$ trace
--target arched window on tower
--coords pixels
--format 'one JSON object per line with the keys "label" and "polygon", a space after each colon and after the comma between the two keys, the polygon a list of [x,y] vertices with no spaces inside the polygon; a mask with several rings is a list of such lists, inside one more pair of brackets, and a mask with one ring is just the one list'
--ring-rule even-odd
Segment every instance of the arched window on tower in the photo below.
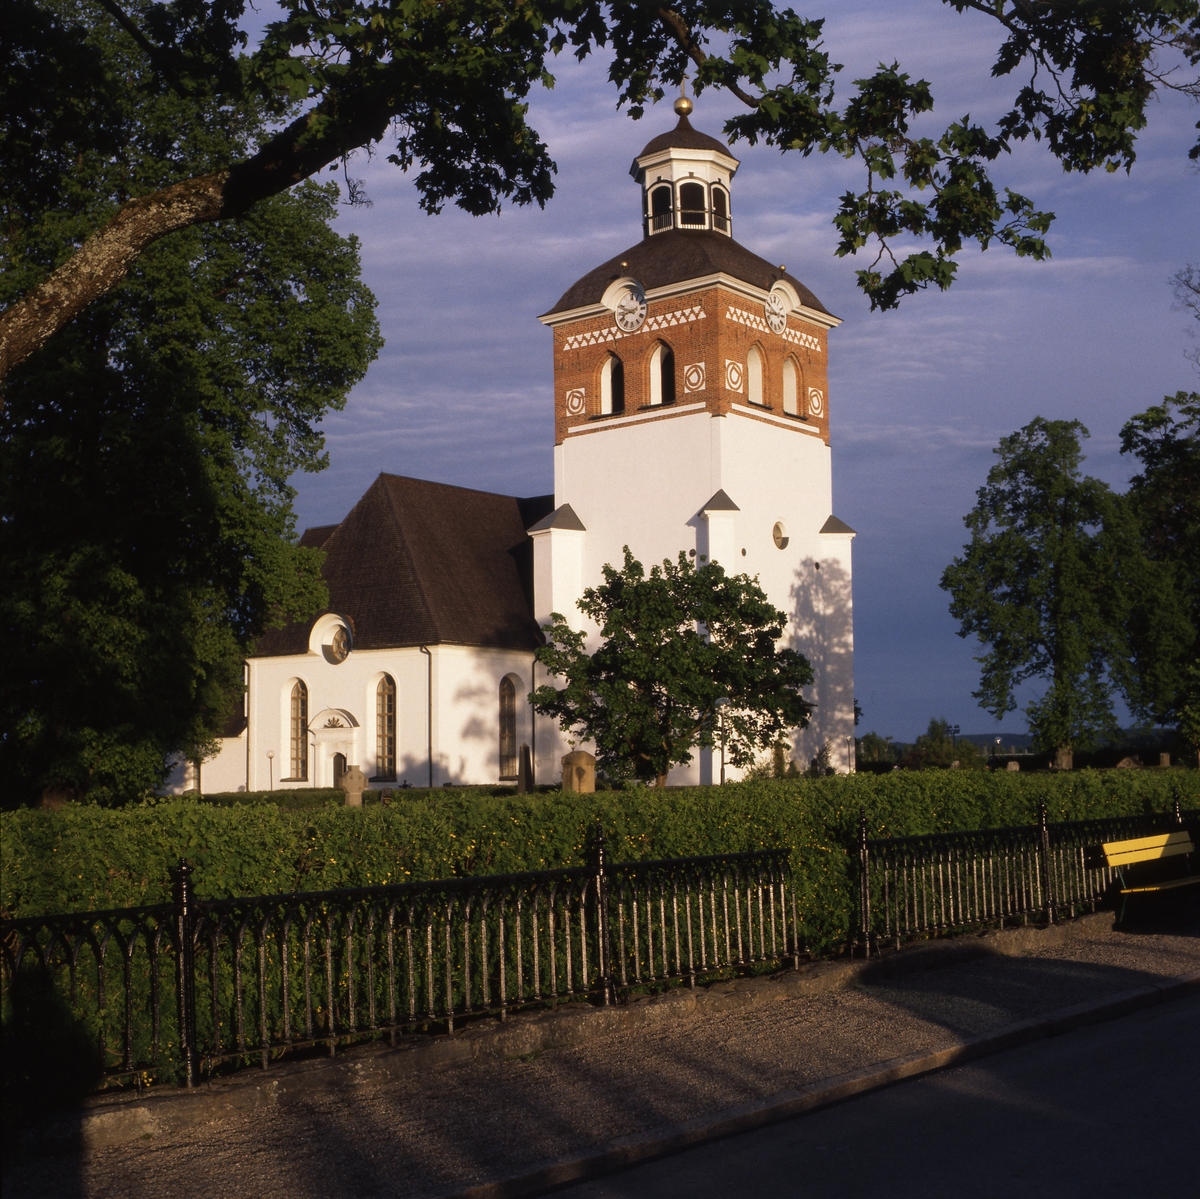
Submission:
{"label": "arched window on tower", "polygon": [[799,370],[795,360],[789,357],[784,361],[783,376],[783,409],[786,414],[799,415],[799,399],[800,393]]}
{"label": "arched window on tower", "polygon": [[670,347],[660,342],[656,346],[651,356],[650,365],[650,405],[672,404],[675,399],[675,367],[674,354]]}
{"label": "arched window on tower", "polygon": [[747,391],[749,402],[758,405],[764,405],[763,360],[760,350],[752,346],[747,353]]}
{"label": "arched window on tower", "polygon": [[726,233],[730,231],[728,194],[723,188],[714,186],[712,190],[712,221],[714,229]]}
{"label": "arched window on tower", "polygon": [[609,354],[601,369],[601,414],[610,415],[623,413],[625,405],[625,396],[623,362],[615,355]]}
{"label": "arched window on tower", "polygon": [[289,780],[294,781],[302,781],[308,778],[308,694],[306,685],[299,680],[293,686],[290,699],[290,769]]}
{"label": "arched window on tower", "polygon": [[650,213],[651,231],[656,232],[673,227],[671,187],[667,186],[655,187],[650,196]]}
{"label": "arched window on tower", "polygon": [[375,780],[390,781],[396,779],[396,684],[390,676],[384,675],[378,684],[376,691],[376,769]]}
{"label": "arched window on tower", "polygon": [[518,766],[516,736],[516,688],[511,678],[507,677],[501,680],[499,691],[499,758],[501,779],[516,779],[518,772]]}
{"label": "arched window on tower", "polygon": [[688,182],[681,185],[679,190],[680,196],[680,222],[681,226],[703,227],[706,223],[705,189],[700,183]]}

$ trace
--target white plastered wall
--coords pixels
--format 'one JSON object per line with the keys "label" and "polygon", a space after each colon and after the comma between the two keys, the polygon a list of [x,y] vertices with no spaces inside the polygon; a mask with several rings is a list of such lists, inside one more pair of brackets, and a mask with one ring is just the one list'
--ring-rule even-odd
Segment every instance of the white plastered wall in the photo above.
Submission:
{"label": "white plastered wall", "polygon": [[[533,652],[435,645],[425,654],[419,647],[352,651],[343,663],[330,662],[320,653],[251,659],[249,672],[248,789],[323,787],[333,786],[333,755],[344,752],[350,765],[359,765],[369,779],[376,779],[376,689],[385,672],[396,684],[396,779],[374,781],[373,786],[429,785],[429,688],[432,683],[432,783],[496,784],[499,770],[499,686],[505,675],[512,675],[517,686],[518,743],[532,743],[531,717],[527,701]],[[288,781],[290,696],[293,679],[302,679],[308,688],[309,736],[309,778],[303,781]],[[326,727],[330,718],[340,720],[341,726]],[[210,789],[206,765],[205,788]]]}
{"label": "white plastered wall", "polygon": [[[556,504],[569,503],[583,525],[581,585],[598,584],[604,563],[620,564],[625,543],[646,567],[690,549],[713,554],[729,572],[757,576],[770,600],[788,616],[787,642],[808,657],[816,677],[810,695],[817,705],[811,725],[794,738],[793,757],[803,769],[825,741],[831,742],[831,763],[841,772],[852,762],[853,716],[853,651],[850,534],[822,535],[819,531],[832,512],[830,448],[817,436],[790,423],[772,422],[736,412],[723,418],[701,411],[572,435],[556,451]],[[670,783],[712,782],[720,778],[716,755],[698,754],[690,766],[671,771]],[[712,527],[700,509],[720,489],[739,507],[735,513],[713,513]],[[776,546],[772,532],[780,521],[789,540],[782,550]],[[561,737],[552,747],[548,732],[542,758],[565,751]]]}

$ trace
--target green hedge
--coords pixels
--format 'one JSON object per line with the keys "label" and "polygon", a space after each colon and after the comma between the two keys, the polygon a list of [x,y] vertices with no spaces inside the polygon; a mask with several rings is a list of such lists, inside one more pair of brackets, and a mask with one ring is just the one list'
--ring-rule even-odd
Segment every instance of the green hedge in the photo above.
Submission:
{"label": "green hedge", "polygon": [[241,802],[228,807],[174,798],[122,809],[71,805],[59,811],[21,810],[0,814],[0,906],[7,917],[162,902],[170,897],[170,869],[184,856],[194,864],[199,896],[209,898],[376,884],[480,873],[505,873],[580,863],[589,830],[598,817],[607,831],[612,861],[783,847],[792,848],[795,880],[815,947],[833,941],[848,927],[851,895],[846,847],[854,839],[860,805],[867,810],[872,836],[1031,823],[1043,798],[1052,820],[1107,816],[1170,808],[1175,787],[1186,807],[1200,806],[1200,774],[1194,771],[1114,771],[1032,775],[965,772],[903,772],[810,780],[783,780],[661,791],[640,788],[591,794],[494,795],[484,788],[396,796],[387,804],[354,809],[332,805],[296,811],[268,802]]}

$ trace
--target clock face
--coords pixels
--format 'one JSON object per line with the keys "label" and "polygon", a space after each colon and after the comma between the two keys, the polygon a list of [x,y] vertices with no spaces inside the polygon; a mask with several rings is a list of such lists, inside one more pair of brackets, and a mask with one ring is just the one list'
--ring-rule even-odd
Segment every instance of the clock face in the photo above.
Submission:
{"label": "clock face", "polygon": [[640,287],[628,286],[624,290],[615,310],[615,317],[618,327],[625,332],[637,331],[646,319],[647,305],[644,295]]}
{"label": "clock face", "polygon": [[769,294],[764,306],[766,319],[771,330],[777,334],[781,334],[787,326],[787,305],[782,293],[774,291]]}

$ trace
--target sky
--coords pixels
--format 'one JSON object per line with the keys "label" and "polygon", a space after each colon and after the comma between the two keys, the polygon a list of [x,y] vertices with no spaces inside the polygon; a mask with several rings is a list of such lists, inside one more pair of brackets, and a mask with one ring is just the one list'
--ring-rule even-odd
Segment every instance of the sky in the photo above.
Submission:
{"label": "sky", "polygon": [[[1066,175],[1047,151],[1031,142],[997,165],[992,177],[1056,213],[1048,263],[1019,260],[1003,247],[963,250],[956,283],[946,292],[920,292],[889,313],[871,312],[853,277],[868,261],[835,258],[833,219],[841,193],[864,185],[856,164],[733,143],[741,167],[731,187],[735,239],[803,280],[844,323],[830,334],[830,410],[835,513],[858,531],[853,550],[856,695],[865,715],[859,729],[910,741],[936,716],[976,733],[1025,731],[1019,710],[998,723],[976,704],[978,646],[959,637],[938,578],[968,538],[962,522],[987,474],[998,440],[1037,417],[1081,420],[1091,433],[1084,470],[1122,489],[1133,469],[1119,454],[1119,428],[1130,416],[1180,389],[1199,390],[1186,314],[1174,310],[1170,276],[1200,256],[1200,175],[1186,155],[1195,138],[1196,106],[1170,95],[1153,105],[1132,174]],[[536,321],[578,277],[640,239],[639,190],[627,170],[648,139],[675,125],[669,98],[635,122],[616,105],[604,55],[580,66],[566,56],[555,64],[557,85],[531,97],[530,119],[557,162],[557,193],[544,209],[506,209],[497,217],[473,218],[453,208],[433,218],[419,211],[414,184],[382,154],[354,161],[350,173],[363,179],[371,207],[343,207],[336,227],[360,238],[364,279],[376,294],[385,347],[342,411],[325,420],[329,468],[293,479],[300,527],[340,521],[380,470],[522,496],[552,491],[552,333]],[[936,103],[930,133],[967,113],[980,124],[995,120],[1016,85],[989,78],[998,37],[990,17],[956,13],[940,0],[826,2],[825,42],[834,60],[843,63],[842,88],[884,60],[932,83]],[[698,100],[692,124],[716,136],[739,102],[709,91]]]}

